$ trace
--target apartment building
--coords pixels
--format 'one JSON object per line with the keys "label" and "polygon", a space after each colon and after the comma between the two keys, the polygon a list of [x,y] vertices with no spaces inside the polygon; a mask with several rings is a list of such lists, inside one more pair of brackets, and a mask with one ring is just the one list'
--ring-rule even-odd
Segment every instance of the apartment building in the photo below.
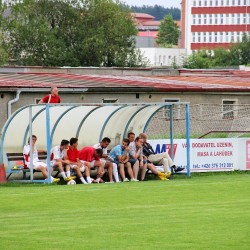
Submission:
{"label": "apartment building", "polygon": [[194,52],[203,48],[212,49],[219,46],[226,48],[232,43],[239,41],[241,41],[243,33],[250,35],[250,0],[182,0],[182,18],[181,35],[180,48],[187,48],[187,54],[189,55]]}

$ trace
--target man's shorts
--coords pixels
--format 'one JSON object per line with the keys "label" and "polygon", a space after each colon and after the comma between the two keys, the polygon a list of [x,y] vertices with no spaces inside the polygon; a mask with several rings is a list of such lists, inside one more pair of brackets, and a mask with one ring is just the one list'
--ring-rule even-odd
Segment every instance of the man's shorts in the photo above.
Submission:
{"label": "man's shorts", "polygon": [[[38,167],[41,166],[45,168],[47,168],[47,166],[44,162],[40,161],[36,162],[34,162],[33,165],[33,169],[36,170],[37,170]],[[27,165],[28,168],[30,168],[30,165]]]}

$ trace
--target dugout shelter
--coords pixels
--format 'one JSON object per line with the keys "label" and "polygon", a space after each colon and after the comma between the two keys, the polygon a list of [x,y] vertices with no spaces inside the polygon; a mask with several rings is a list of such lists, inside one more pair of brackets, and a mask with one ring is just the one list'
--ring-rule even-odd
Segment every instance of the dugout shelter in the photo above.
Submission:
{"label": "dugout shelter", "polygon": [[[36,144],[38,149],[46,149],[49,153],[53,146],[59,145],[62,139],[69,139],[72,137],[78,137],[79,150],[84,146],[88,146],[96,144],[104,137],[109,137],[111,140],[111,147],[121,143],[122,139],[126,137],[128,132],[132,131],[137,135],[142,132],[147,133],[147,128],[150,124],[151,120],[157,115],[159,111],[167,107],[170,115],[168,119],[163,121],[169,125],[169,137],[171,145],[173,145],[174,136],[173,131],[172,103],[119,104],[58,104],[30,105],[22,107],[12,114],[5,124],[1,136],[1,148],[0,163],[6,165],[5,153],[18,152],[22,152],[23,147],[32,134],[36,135],[38,139]],[[189,118],[189,103],[181,103],[185,108],[185,120],[187,147],[187,174],[190,175],[190,153]],[[48,153],[47,159],[47,165],[50,162]]]}

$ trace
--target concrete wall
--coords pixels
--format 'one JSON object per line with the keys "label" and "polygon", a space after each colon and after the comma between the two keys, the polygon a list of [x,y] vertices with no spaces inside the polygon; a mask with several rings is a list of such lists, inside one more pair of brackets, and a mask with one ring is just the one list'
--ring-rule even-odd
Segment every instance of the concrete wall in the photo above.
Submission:
{"label": "concrete wall", "polygon": [[[144,93],[131,93],[126,94],[122,93],[92,93],[85,92],[81,93],[60,93],[61,98],[63,103],[103,103],[103,100],[117,100],[118,103],[137,103],[158,102],[171,101],[178,100],[182,102],[190,102],[190,105],[205,103],[206,104],[217,104],[221,105],[223,99],[237,100],[236,101],[238,105],[246,104],[250,104],[250,100],[248,95],[233,93],[178,93],[154,93],[150,92]],[[25,105],[34,104],[47,93],[39,92],[40,93],[31,92],[27,93],[23,92],[20,94],[20,98],[17,103],[12,104],[11,109],[12,112]],[[1,107],[0,112],[0,129],[1,131],[7,119],[8,105],[9,101],[15,98],[15,92],[0,92],[0,103]]]}

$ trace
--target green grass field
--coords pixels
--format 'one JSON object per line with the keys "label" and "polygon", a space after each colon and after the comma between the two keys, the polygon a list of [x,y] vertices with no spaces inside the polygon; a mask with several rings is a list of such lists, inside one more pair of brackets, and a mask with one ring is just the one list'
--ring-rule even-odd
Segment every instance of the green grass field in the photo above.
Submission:
{"label": "green grass field", "polygon": [[75,185],[14,184],[10,183],[0,185],[0,249],[36,249],[156,249],[238,249],[242,250],[250,248],[250,173],[237,173],[195,174],[190,178],[183,176],[177,176],[173,181],[153,181],[134,183]]}

